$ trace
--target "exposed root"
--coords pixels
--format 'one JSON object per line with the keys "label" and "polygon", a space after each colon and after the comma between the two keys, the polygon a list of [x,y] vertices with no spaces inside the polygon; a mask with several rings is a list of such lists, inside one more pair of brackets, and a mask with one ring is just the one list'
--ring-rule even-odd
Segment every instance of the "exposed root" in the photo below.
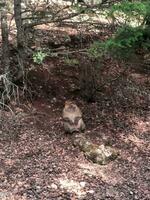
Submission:
{"label": "exposed root", "polygon": [[19,100],[19,90],[17,85],[16,85],[12,82],[11,81],[8,77],[7,74],[3,74],[1,75],[0,75],[1,91],[2,91],[1,94],[0,101],[1,105],[4,105],[5,107],[5,101],[8,100],[10,101],[12,97],[13,99],[14,97],[15,102],[18,102]]}
{"label": "exposed root", "polygon": [[7,109],[11,112],[12,116],[16,116],[15,115],[11,108],[7,105],[1,102],[0,101],[0,105],[3,107],[9,108]]}

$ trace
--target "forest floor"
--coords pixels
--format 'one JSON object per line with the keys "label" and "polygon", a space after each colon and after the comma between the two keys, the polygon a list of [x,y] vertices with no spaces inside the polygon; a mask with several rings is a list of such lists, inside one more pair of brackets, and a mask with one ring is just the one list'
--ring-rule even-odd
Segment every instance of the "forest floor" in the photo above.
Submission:
{"label": "forest floor", "polygon": [[[20,92],[20,97],[19,101],[11,101],[9,105],[13,112],[13,114],[7,110],[1,110],[0,151],[0,200],[87,200],[146,200],[150,199],[150,179],[149,175],[150,171],[149,155],[150,123],[150,106],[149,101],[150,87],[150,79],[149,74],[144,72],[133,66],[128,67],[124,74],[114,81],[108,82],[106,81],[114,78],[124,70],[123,66],[110,59],[103,61],[103,66],[100,71],[101,82],[103,86],[97,95],[95,103],[87,103],[80,97],[79,93],[74,90],[78,86],[77,79],[73,78],[78,76],[78,71],[76,66],[68,66],[61,57],[59,58],[47,58],[43,65],[31,64],[27,77],[27,86],[24,91]],[[86,134],[87,138],[97,144],[108,143],[119,150],[119,155],[117,159],[104,166],[95,164],[86,159],[81,151],[76,147],[74,147],[71,141],[71,136],[64,133],[61,116],[64,103],[68,99],[74,99],[83,112],[84,120],[86,124]]]}

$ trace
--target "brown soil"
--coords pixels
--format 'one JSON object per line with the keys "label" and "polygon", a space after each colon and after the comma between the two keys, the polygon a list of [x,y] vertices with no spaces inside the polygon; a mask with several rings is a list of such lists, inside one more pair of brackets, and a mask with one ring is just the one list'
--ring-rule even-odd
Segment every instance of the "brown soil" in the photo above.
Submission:
{"label": "brown soil", "polygon": [[[149,104],[150,80],[147,74],[141,73],[136,69],[130,68],[126,71],[124,75],[109,84],[105,84],[97,95],[95,103],[87,103],[81,99],[78,92],[74,92],[72,88],[78,84],[77,80],[73,77],[78,75],[78,71],[76,67],[66,66],[62,59],[47,59],[43,66],[37,66],[29,71],[27,79],[27,88],[25,93],[20,99],[20,105],[13,101],[9,105],[15,114],[15,116],[5,110],[1,111],[0,151],[0,200],[66,200],[75,200],[79,199],[86,200],[146,200],[150,199],[149,182],[149,144],[150,122]],[[86,133],[86,137],[97,144],[108,143],[117,148],[119,152],[119,157],[114,161],[105,166],[94,164],[86,159],[81,151],[73,146],[71,140],[71,136],[64,133],[62,125],[61,113],[65,100],[70,98],[75,100],[84,112],[84,118],[87,128]],[[118,65],[110,60],[105,60],[103,69],[100,70],[101,82],[102,84],[123,71],[123,67]]]}

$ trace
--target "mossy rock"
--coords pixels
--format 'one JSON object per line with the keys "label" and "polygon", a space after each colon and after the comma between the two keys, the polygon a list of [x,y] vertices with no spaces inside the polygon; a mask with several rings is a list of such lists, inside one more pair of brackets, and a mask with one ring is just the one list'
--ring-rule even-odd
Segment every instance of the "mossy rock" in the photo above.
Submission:
{"label": "mossy rock", "polygon": [[111,161],[115,160],[117,158],[118,154],[117,150],[109,146],[104,145],[100,145],[94,144],[91,142],[90,142],[82,135],[77,134],[76,136],[75,134],[74,140],[73,142],[75,146],[79,146],[79,147],[84,153],[85,157],[93,162],[101,165],[105,165],[109,163]]}

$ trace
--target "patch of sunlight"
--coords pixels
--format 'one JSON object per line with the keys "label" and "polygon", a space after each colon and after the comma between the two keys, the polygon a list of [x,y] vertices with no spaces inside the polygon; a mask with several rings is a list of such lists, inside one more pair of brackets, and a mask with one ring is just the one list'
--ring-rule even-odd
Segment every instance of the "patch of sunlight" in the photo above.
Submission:
{"label": "patch of sunlight", "polygon": [[102,13],[98,13],[96,14],[89,14],[91,15],[87,14],[82,14],[73,18],[72,21],[77,22],[82,22],[84,23],[86,21],[92,23],[92,22],[95,23],[100,22],[98,23],[106,24],[111,22],[112,20],[107,17]]}
{"label": "patch of sunlight", "polygon": [[124,13],[125,12],[118,11],[117,10],[114,14],[114,16],[117,22],[120,23],[132,26],[132,27],[136,27],[141,25],[143,21],[143,17],[142,16],[138,16],[137,18],[138,12],[136,16],[128,17],[129,16]]}
{"label": "patch of sunlight", "polygon": [[16,162],[12,159],[10,159],[8,158],[9,159],[6,158],[4,162],[5,162],[5,164],[9,166],[13,166],[15,163]]}
{"label": "patch of sunlight", "polygon": [[143,133],[144,132],[150,131],[150,116],[147,116],[147,120],[145,121],[140,120],[142,119],[136,118],[135,119],[135,124],[134,128],[139,132]]}
{"label": "patch of sunlight", "polygon": [[116,168],[115,166],[114,168],[113,163],[109,163],[109,164],[105,166],[101,166],[94,164],[80,164],[78,165],[82,172],[83,173],[89,176],[94,176],[98,178],[101,177],[102,181],[103,181],[109,184],[115,185],[119,183],[121,184],[124,180],[124,179],[118,172],[117,166]]}
{"label": "patch of sunlight", "polygon": [[84,197],[86,194],[86,192],[84,188],[85,188],[85,183],[83,182],[79,182],[72,180],[70,180],[66,178],[66,179],[63,178],[59,180],[60,187],[67,190],[69,192],[75,193],[78,197],[79,198]]}
{"label": "patch of sunlight", "polygon": [[10,192],[6,191],[0,191],[0,200],[19,200],[17,199],[22,200],[26,200],[29,199],[25,196],[19,196]]}
{"label": "patch of sunlight", "polygon": [[133,143],[135,144],[133,145],[137,145],[135,146],[139,148],[138,149],[140,148],[141,150],[147,148],[145,149],[150,148],[150,145],[148,145],[148,142],[144,141],[145,140],[138,138],[135,134],[131,134],[133,135],[129,135],[127,138],[123,139],[126,141],[124,142],[129,142],[129,141]]}

